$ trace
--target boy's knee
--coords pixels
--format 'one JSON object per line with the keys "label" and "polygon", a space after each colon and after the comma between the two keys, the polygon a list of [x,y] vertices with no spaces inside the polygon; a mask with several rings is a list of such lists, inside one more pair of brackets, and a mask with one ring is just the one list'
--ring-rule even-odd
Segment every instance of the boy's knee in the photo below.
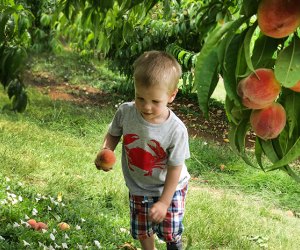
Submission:
{"label": "boy's knee", "polygon": [[177,242],[167,242],[166,244],[167,246],[167,250],[181,250],[183,249],[182,242],[181,240]]}

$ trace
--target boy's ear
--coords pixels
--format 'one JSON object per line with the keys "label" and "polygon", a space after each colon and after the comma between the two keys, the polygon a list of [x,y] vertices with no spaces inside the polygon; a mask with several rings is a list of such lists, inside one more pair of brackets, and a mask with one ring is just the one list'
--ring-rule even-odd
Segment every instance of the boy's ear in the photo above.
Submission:
{"label": "boy's ear", "polygon": [[176,88],[171,94],[169,98],[168,103],[174,102],[172,101],[175,99],[176,95],[178,92],[178,88]]}

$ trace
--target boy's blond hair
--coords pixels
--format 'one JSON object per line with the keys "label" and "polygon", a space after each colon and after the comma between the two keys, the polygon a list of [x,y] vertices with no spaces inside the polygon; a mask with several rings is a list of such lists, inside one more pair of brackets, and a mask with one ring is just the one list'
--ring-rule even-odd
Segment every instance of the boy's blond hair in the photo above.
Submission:
{"label": "boy's blond hair", "polygon": [[139,84],[143,86],[148,87],[158,84],[162,84],[167,85],[170,92],[171,92],[177,89],[178,81],[181,76],[182,72],[181,67],[174,57],[165,52],[161,51],[157,51],[153,50],[153,51],[144,52],[142,55],[137,58],[133,65],[134,69],[134,76],[135,84]]}

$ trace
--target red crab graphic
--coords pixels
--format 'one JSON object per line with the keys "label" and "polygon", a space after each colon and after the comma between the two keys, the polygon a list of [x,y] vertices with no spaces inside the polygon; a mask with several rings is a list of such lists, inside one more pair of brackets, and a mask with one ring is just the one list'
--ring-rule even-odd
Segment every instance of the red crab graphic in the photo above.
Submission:
{"label": "red crab graphic", "polygon": [[132,166],[134,166],[143,170],[147,172],[143,175],[146,176],[152,176],[152,172],[154,168],[158,168],[163,169],[162,167],[167,157],[167,155],[163,148],[161,147],[159,142],[155,140],[150,140],[151,144],[147,142],[147,144],[152,150],[155,154],[156,155],[153,155],[149,152],[139,147],[129,148],[128,145],[139,139],[139,136],[135,134],[126,134],[123,140],[127,154],[128,158],[128,166],[131,171],[135,171],[134,170]]}

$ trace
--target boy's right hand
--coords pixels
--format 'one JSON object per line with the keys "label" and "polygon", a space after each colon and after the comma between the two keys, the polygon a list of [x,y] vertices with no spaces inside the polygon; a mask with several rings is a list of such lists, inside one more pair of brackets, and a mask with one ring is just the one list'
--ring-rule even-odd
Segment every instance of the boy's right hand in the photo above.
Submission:
{"label": "boy's right hand", "polygon": [[106,172],[111,170],[116,161],[116,157],[113,151],[109,149],[102,149],[97,155],[95,161],[95,165],[97,169],[102,170]]}

